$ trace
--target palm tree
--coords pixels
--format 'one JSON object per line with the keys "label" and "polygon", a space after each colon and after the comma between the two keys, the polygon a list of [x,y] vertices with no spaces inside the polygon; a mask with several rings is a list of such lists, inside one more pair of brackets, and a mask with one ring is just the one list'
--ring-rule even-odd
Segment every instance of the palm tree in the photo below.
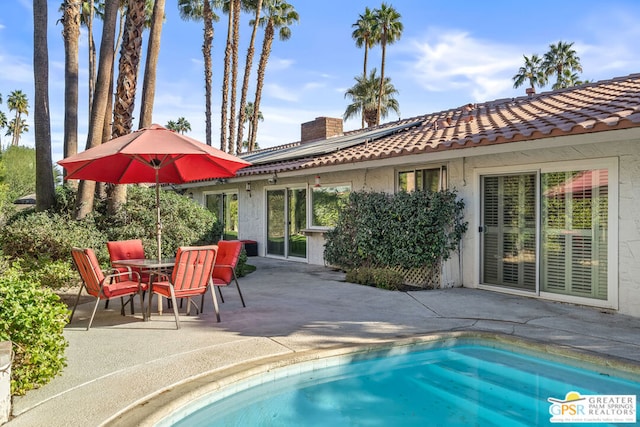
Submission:
{"label": "palm tree", "polygon": [[544,56],[542,67],[546,77],[556,74],[556,82],[552,88],[554,90],[568,87],[568,81],[565,74],[565,70],[569,70],[569,74],[576,72],[583,72],[582,67],[580,63],[580,59],[572,47],[574,43],[567,43],[560,41],[556,44],[550,44],[550,49]]}
{"label": "palm tree", "polygon": [[343,116],[345,121],[364,112],[364,115],[368,128],[379,124],[377,106],[380,105],[381,118],[385,118],[391,110],[400,115],[399,105],[394,96],[398,92],[392,84],[390,78],[387,77],[384,82],[383,99],[379,103],[380,85],[380,77],[375,76],[377,71],[374,67],[367,78],[360,76],[355,77],[356,84],[345,92],[345,98],[351,98],[352,103],[348,105]]}
{"label": "palm tree", "polygon": [[[12,136],[12,146],[14,146],[13,141],[16,139],[14,135],[18,135],[18,143],[20,135],[29,131],[29,125],[25,119],[21,119],[17,122],[15,118],[10,120],[7,127],[7,131],[4,136]],[[16,142],[15,146],[19,145]]]}
{"label": "palm tree", "polygon": [[[239,110],[238,127],[236,147],[238,153],[242,152],[240,147],[245,147],[245,141],[243,141],[244,125],[248,120],[247,117],[247,101],[246,101],[254,53],[255,40],[260,21],[260,17],[263,0],[256,0],[255,8],[249,1],[247,4],[248,8],[254,8],[255,18],[250,23],[253,28],[245,62],[245,67]],[[253,111],[253,103],[252,103],[251,111]],[[248,139],[246,148],[248,149]]]}
{"label": "palm tree", "polygon": [[[374,33],[375,25],[375,15],[369,7],[366,7],[364,14],[359,15],[359,19],[351,26],[356,28],[352,33],[352,37],[355,41],[357,47],[364,47],[363,76],[366,80],[367,72],[368,50],[374,46],[379,40],[378,34]],[[362,111],[361,126],[363,129],[365,126],[365,122],[364,111]]]}
{"label": "palm tree", "polygon": [[169,120],[166,125],[165,127],[170,130],[176,132],[178,132],[178,126],[176,122],[172,120]]}
{"label": "palm tree", "polygon": [[[137,0],[129,0],[125,24],[125,30],[120,54],[118,80],[116,87],[116,102],[114,106],[114,117],[112,137],[124,136],[132,131],[133,114],[138,72],[141,50],[143,30],[146,16],[145,3]],[[115,214],[126,201],[126,185],[114,185],[111,189],[108,200],[108,210],[110,214]]]}
{"label": "palm tree", "polygon": [[149,127],[152,123],[153,106],[155,94],[157,65],[160,49],[160,41],[164,17],[165,4],[165,0],[155,0],[153,8],[147,53],[143,83],[139,128],[144,128]]}
{"label": "palm tree", "polygon": [[[248,151],[249,146],[249,142],[248,140],[244,140],[242,143],[242,148]],[[258,142],[257,141],[254,145],[254,151],[260,149]]]}
{"label": "palm tree", "polygon": [[280,41],[287,41],[291,36],[291,30],[289,26],[299,21],[299,15],[291,5],[282,0],[265,0],[265,16],[260,19],[260,25],[265,27],[265,31],[260,59],[257,72],[258,77],[254,105],[254,117],[252,121],[251,139],[249,141],[249,151],[253,151],[257,134],[258,121],[257,115],[260,108],[261,94],[263,89],[266,66],[269,58],[276,28],[278,31]]}
{"label": "palm tree", "polygon": [[93,35],[93,21],[96,9],[94,0],[81,1],[81,24],[83,24],[87,27],[88,39],[89,69],[89,90],[88,94],[89,108],[89,114],[91,113],[92,103],[95,90],[96,74],[96,65],[95,67],[96,52],[95,43]]}
{"label": "palm tree", "polygon": [[[8,125],[8,121],[6,116],[4,112],[0,111],[0,135],[3,128],[4,129]],[[0,137],[0,151],[2,150],[2,146],[1,139]],[[0,98],[0,104],[1,102],[1,96]]]}
{"label": "palm tree", "polygon": [[77,153],[78,147],[78,74],[79,66],[78,62],[79,50],[80,23],[81,15],[80,11],[81,5],[77,1],[71,0],[66,0],[63,4],[63,14],[62,18],[65,55],[65,106],[64,133],[63,154],[65,158],[69,156]]}
{"label": "palm tree", "polygon": [[[236,107],[237,77],[238,61],[239,30],[241,7],[241,0],[226,0],[224,4],[223,11],[228,14],[227,38],[225,52],[222,90],[220,150],[231,153],[234,153],[235,133]],[[228,124],[229,135],[227,137],[227,122]],[[226,119],[229,112],[229,120]],[[231,85],[229,80],[231,76]]]}
{"label": "palm tree", "polygon": [[11,133],[7,133],[7,135],[13,135],[11,145],[16,147],[19,143],[19,140],[21,133],[25,131],[21,124],[25,121],[21,119],[22,114],[28,115],[28,110],[29,106],[26,94],[20,90],[15,90],[9,94],[7,101],[9,111],[15,111],[15,118],[10,123]]}
{"label": "palm tree", "polygon": [[213,22],[217,22],[219,18],[212,10],[211,2],[208,0],[178,0],[178,6],[181,18],[184,20],[193,20],[198,21],[202,20],[204,23],[204,40],[202,49],[204,60],[205,88],[205,111],[206,141],[207,145],[212,145],[211,103],[212,93],[212,65],[211,52],[214,33]]}
{"label": "palm tree", "polygon": [[47,26],[48,11],[47,0],[33,0],[34,43],[33,47],[34,93],[34,112],[36,165],[36,211],[43,211],[52,207],[55,200],[55,189],[51,149],[50,111],[49,104],[49,72]]}
{"label": "palm tree", "polygon": [[244,111],[244,120],[242,124],[244,128],[244,123],[249,123],[248,134],[247,140],[242,142],[242,147],[249,151],[253,151],[259,148],[257,142],[254,142],[253,147],[250,147],[250,142],[252,139],[252,128],[253,130],[252,121],[257,117],[258,121],[263,121],[264,119],[262,112],[258,111],[258,115],[254,115],[254,105],[252,102],[248,102],[245,106]]}
{"label": "palm tree", "polygon": [[517,74],[513,76],[514,88],[518,88],[528,81],[530,88],[535,90],[535,86],[542,87],[546,84],[546,77],[542,69],[542,59],[537,54],[533,54],[530,58],[523,55],[524,59],[524,66],[520,67]]}
{"label": "palm tree", "polygon": [[182,134],[183,134],[188,131],[191,131],[191,126],[187,119],[183,117],[180,117],[177,119],[176,126],[177,129],[175,130]]}
{"label": "palm tree", "polygon": [[[110,136],[110,120],[106,119],[110,116],[111,109],[113,68],[115,54],[114,46],[119,6],[119,0],[106,0],[104,6],[103,25],[100,49],[100,55],[94,96],[91,110],[86,147],[87,149],[95,147],[102,143],[106,136]],[[82,219],[92,211],[96,185],[94,181],[80,181],[78,188],[78,195],[76,199],[75,214],[75,219]]]}
{"label": "palm tree", "polygon": [[382,103],[384,97],[384,91],[386,82],[384,73],[385,69],[386,46],[400,39],[403,29],[403,25],[400,21],[401,15],[391,6],[387,6],[384,2],[379,9],[374,10],[376,21],[374,33],[379,35],[380,43],[382,47],[381,73],[380,80],[380,94],[378,98],[377,115],[377,122],[380,123]]}
{"label": "palm tree", "polygon": [[232,154],[240,150],[235,146],[236,128],[236,110],[237,90],[239,42],[241,5],[241,0],[233,0],[233,36],[231,64],[231,93],[230,106],[229,129],[228,152]]}
{"label": "palm tree", "polygon": [[140,64],[140,57],[142,41],[142,35],[145,19],[145,3],[134,0],[129,0],[125,24],[125,30],[119,60],[119,66],[118,79],[116,89],[116,103],[114,107],[113,137],[118,137],[130,133],[132,129],[132,118],[136,93],[138,69]]}

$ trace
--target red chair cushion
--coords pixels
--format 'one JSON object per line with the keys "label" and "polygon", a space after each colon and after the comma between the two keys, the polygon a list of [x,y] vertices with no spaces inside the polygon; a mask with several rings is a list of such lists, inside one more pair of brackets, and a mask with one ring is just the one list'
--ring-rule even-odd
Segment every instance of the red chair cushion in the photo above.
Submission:
{"label": "red chair cushion", "polygon": [[233,272],[238,262],[242,247],[242,242],[238,240],[233,240],[229,241],[218,241],[218,253],[213,272],[213,281],[215,285],[228,285],[233,279]]}
{"label": "red chair cushion", "polygon": [[[109,299],[112,298],[127,295],[138,292],[138,282],[126,280],[126,281],[115,282],[111,284],[107,284],[103,287],[104,293],[105,298]],[[142,286],[143,290],[147,289],[146,288],[146,284]]]}
{"label": "red chair cushion", "polygon": [[[132,240],[115,241],[107,242],[107,247],[109,252],[110,262],[126,259],[140,259],[145,258],[145,255],[142,240],[138,239],[130,239]],[[141,281],[145,283],[149,281],[149,273],[142,273],[140,269],[131,269],[138,272],[141,277]],[[119,272],[128,272],[127,268],[121,267],[114,268]]]}
{"label": "red chair cushion", "polygon": [[133,240],[115,241],[107,242],[107,246],[109,253],[110,261],[114,261],[126,259],[134,259],[145,258],[145,255],[142,240],[138,239],[131,239]]}

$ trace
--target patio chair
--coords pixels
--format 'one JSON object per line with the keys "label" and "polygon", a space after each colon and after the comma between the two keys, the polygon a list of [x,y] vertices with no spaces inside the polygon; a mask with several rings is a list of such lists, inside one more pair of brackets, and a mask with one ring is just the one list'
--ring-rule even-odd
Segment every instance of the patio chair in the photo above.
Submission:
{"label": "patio chair", "polygon": [[[138,259],[145,258],[145,254],[143,244],[141,239],[133,239],[129,240],[113,241],[106,242],[111,264],[115,261],[127,259]],[[111,267],[119,272],[125,272],[138,271],[142,283],[149,283],[149,273],[136,268],[126,267]],[[105,301],[105,309],[108,308],[109,301]],[[125,279],[125,277],[123,276],[117,279],[120,280]],[[128,280],[132,279],[131,274]]]}
{"label": "patio chair", "polygon": [[213,272],[213,284],[218,290],[222,302],[224,303],[224,299],[221,291],[221,287],[228,286],[234,281],[238,291],[243,307],[246,307],[236,275],[235,270],[238,263],[242,247],[242,242],[238,240],[221,241],[218,242],[218,254]]}
{"label": "patio chair", "polygon": [[[218,249],[216,245],[209,246],[181,247],[177,251],[174,268],[170,276],[164,276],[164,280],[152,281],[148,305],[148,316],[151,320],[151,306],[153,295],[156,294],[170,299],[174,313],[177,329],[180,329],[178,306],[176,302],[176,298],[186,298],[188,303],[187,314],[192,303],[191,297],[204,296],[212,282],[212,275]],[[212,297],[218,323],[220,316],[216,298],[212,290]]]}
{"label": "patio chair", "polygon": [[[112,274],[105,275],[101,269],[96,256],[93,250],[88,248],[72,248],[72,255],[73,261],[82,279],[82,285],[76,299],[69,322],[73,319],[82,291],[82,289],[86,289],[87,293],[97,299],[88,325],[86,330],[90,329],[100,300],[109,300],[115,298],[121,298],[122,304],[121,313],[124,317],[125,304],[131,304],[133,315],[133,298],[136,294],[140,296],[143,318],[144,319],[144,309],[142,301],[142,292],[146,289],[147,285],[140,282],[140,275],[136,272],[115,272]],[[126,302],[123,298],[129,297]]]}

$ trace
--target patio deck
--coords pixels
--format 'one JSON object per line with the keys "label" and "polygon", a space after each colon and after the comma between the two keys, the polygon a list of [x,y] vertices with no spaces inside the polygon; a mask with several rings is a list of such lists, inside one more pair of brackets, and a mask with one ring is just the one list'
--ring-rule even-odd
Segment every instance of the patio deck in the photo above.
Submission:
{"label": "patio deck", "polygon": [[[149,398],[205,375],[245,364],[313,355],[346,347],[399,341],[436,334],[459,331],[498,333],[543,343],[565,346],[635,364],[640,368],[640,319],[577,306],[465,288],[409,292],[394,292],[342,282],[344,275],[319,266],[264,258],[252,257],[249,262],[258,267],[257,271],[239,280],[248,307],[242,308],[236,289],[223,289],[225,303],[221,305],[221,323],[215,322],[210,298],[206,298],[205,314],[181,318],[181,329],[176,331],[172,311],[165,311],[162,317],[154,315],[151,322],[143,322],[141,315],[121,317],[115,299],[109,310],[99,309],[91,330],[85,331],[92,304],[84,304],[66,330],[68,367],[49,384],[13,401],[13,419],[5,426],[12,427],[41,425],[58,426],[142,425],[141,416],[154,410]],[[133,416],[129,408],[137,408]]]}

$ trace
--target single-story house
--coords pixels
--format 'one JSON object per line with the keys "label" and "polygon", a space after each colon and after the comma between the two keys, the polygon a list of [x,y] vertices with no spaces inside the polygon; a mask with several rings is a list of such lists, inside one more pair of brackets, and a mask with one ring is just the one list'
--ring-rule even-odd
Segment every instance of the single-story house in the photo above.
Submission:
{"label": "single-story house", "polygon": [[462,106],[365,129],[343,132],[341,119],[322,117],[301,125],[301,141],[242,155],[253,165],[242,170],[232,179],[192,183],[182,186],[195,199],[224,218],[226,237],[257,241],[257,255],[323,264],[324,232],[334,224],[338,201],[356,189],[392,192],[417,189],[454,189],[465,202],[465,216],[469,226],[459,253],[443,267],[441,286],[468,286],[592,306],[640,316],[640,73],[565,89]]}

